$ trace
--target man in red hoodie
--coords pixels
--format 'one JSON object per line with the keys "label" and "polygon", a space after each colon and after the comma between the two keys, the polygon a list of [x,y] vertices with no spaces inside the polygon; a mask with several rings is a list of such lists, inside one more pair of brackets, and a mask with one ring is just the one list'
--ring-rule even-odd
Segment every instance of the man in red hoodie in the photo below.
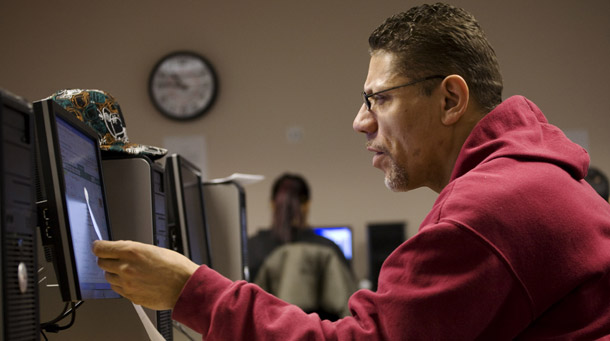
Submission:
{"label": "man in red hoodie", "polygon": [[207,339],[231,340],[376,339],[407,340],[610,339],[610,206],[583,180],[590,160],[585,150],[570,141],[559,129],[549,124],[539,109],[523,96],[501,100],[502,82],[495,54],[474,18],[463,10],[445,4],[422,5],[387,19],[369,38],[371,57],[363,95],[364,103],[353,122],[354,129],[367,135],[367,148],[374,153],[373,165],[384,172],[386,187],[398,192],[427,186],[440,194],[418,233],[396,249],[382,266],[377,291],[360,290],[349,299],[351,315],[336,322],[322,321],[315,314],[309,315],[244,281],[232,282],[205,266],[199,266],[168,250],[132,242],[96,242],[93,249],[115,290],[135,302],[155,309],[173,309],[173,318],[201,333]]}

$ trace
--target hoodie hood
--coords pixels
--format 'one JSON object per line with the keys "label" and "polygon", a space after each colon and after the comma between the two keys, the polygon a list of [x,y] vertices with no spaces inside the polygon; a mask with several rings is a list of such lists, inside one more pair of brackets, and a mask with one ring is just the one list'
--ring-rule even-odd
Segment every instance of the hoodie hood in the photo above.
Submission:
{"label": "hoodie hood", "polygon": [[452,173],[451,181],[455,180],[478,165],[500,157],[507,157],[516,159],[552,163],[562,168],[577,180],[583,179],[586,174],[589,164],[589,156],[585,149],[568,139],[562,131],[549,123],[539,108],[532,102],[522,96],[514,96],[507,99],[484,117],[473,129],[463,146]]}

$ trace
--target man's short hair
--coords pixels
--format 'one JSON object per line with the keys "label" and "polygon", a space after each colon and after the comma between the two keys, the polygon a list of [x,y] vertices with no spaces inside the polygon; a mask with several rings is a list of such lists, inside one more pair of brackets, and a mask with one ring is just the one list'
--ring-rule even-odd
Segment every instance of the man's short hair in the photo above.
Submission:
{"label": "man's short hair", "polygon": [[[403,75],[412,79],[441,74],[446,75],[457,74],[466,80],[472,97],[486,110],[490,111],[502,101],[502,79],[495,53],[475,18],[465,10],[446,4],[439,3],[431,5],[427,4],[415,7],[391,17],[373,31],[369,38],[370,54],[380,51],[392,53],[399,58],[395,69]],[[424,83],[424,93],[430,95],[433,85]]]}

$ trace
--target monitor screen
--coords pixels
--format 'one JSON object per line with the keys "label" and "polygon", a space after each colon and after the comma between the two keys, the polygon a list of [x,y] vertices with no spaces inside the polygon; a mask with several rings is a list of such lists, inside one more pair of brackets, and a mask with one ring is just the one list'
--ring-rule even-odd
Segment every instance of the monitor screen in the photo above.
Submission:
{"label": "monitor screen", "polygon": [[97,134],[62,108],[49,100],[34,103],[39,144],[39,176],[42,176],[46,194],[41,202],[44,212],[39,221],[44,246],[50,248],[59,286],[64,301],[68,301],[119,297],[105,280],[104,273],[97,265],[97,260],[91,251],[92,242],[99,239],[110,240],[110,231],[103,182]]}
{"label": "monitor screen", "polygon": [[168,224],[174,245],[173,249],[185,255],[198,264],[211,265],[209,249],[209,241],[204,207],[201,172],[197,167],[184,158],[177,154],[172,154],[166,161],[166,174],[168,181],[167,191],[168,199]]}
{"label": "monitor screen", "polygon": [[313,229],[315,233],[326,238],[331,240],[337,244],[342,251],[345,257],[348,261],[352,261],[352,254],[353,244],[352,231],[351,227],[347,226],[334,226],[330,227],[317,227]]}
{"label": "monitor screen", "polygon": [[61,117],[56,116],[57,132],[64,176],[65,189],[64,194],[69,219],[70,233],[78,278],[82,299],[100,298],[107,295],[116,296],[104,278],[104,272],[97,265],[97,260],[91,251],[91,245],[94,240],[109,240],[109,230],[104,201],[99,160],[97,158],[97,140],[93,141]]}

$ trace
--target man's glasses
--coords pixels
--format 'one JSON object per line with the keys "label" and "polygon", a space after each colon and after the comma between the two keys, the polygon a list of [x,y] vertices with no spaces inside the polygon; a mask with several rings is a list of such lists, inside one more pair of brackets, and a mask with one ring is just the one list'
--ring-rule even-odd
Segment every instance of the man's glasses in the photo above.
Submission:
{"label": "man's glasses", "polygon": [[390,91],[396,89],[412,85],[425,81],[438,78],[444,78],[447,76],[438,75],[434,75],[425,78],[412,81],[408,83],[396,86],[376,92],[370,94],[366,94],[366,91],[362,93],[365,105],[370,112],[372,105],[372,104],[369,98],[378,95],[378,94]]}

